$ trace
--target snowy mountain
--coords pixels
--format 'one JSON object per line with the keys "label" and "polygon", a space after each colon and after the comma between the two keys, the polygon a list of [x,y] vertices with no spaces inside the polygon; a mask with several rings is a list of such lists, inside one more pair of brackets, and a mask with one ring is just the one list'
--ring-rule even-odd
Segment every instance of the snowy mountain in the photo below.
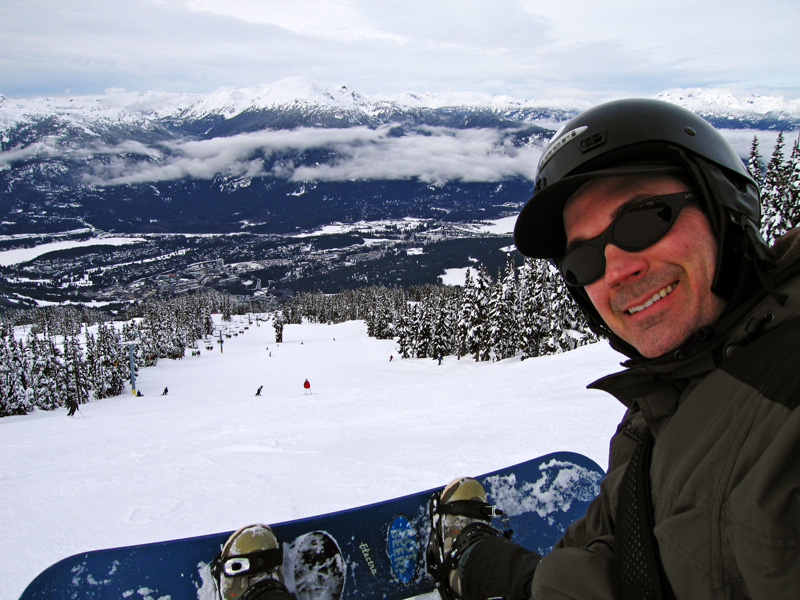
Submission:
{"label": "snowy mountain", "polygon": [[[310,114],[330,113],[349,114],[356,123],[373,116],[384,120],[386,115],[422,110],[434,111],[442,109],[469,111],[490,111],[514,120],[540,120],[548,115],[558,120],[590,106],[587,102],[567,99],[530,100],[477,93],[409,93],[390,95],[364,95],[345,86],[326,86],[306,78],[287,78],[274,83],[250,88],[221,88],[207,94],[184,94],[160,92],[131,92],[112,88],[100,96],[9,98],[0,94],[0,126],[6,145],[9,130],[23,123],[49,118],[55,118],[79,126],[143,125],[164,119],[181,120],[195,120],[213,117],[234,118],[244,113],[278,109],[303,108]],[[769,95],[749,94],[721,88],[669,89],[658,94],[658,98],[684,106],[700,114],[716,115],[724,119],[749,121],[759,118],[785,118],[787,124],[796,127],[800,114],[800,99]]]}
{"label": "snowy mountain", "polygon": [[666,90],[658,94],[656,98],[685,107],[708,120],[718,128],[776,129],[794,130],[798,128],[800,113],[800,98],[755,94],[737,94],[733,90],[721,88],[690,88]]}
{"label": "snowy mountain", "polygon": [[[528,197],[541,148],[561,123],[588,105],[570,100],[524,100],[478,94],[434,94],[364,95],[345,86],[325,86],[307,79],[295,78],[253,88],[221,89],[205,95],[111,90],[100,96],[17,98],[0,97],[0,236],[0,250],[56,241],[53,236],[163,236],[144,244],[79,260],[72,254],[0,273],[0,295],[33,296],[39,281],[62,279],[52,288],[89,291],[175,273],[197,262],[218,260],[247,266],[221,279],[248,272],[251,280],[278,287],[337,289],[344,282],[402,284],[435,282],[444,269],[466,267],[471,261],[488,259],[491,270],[503,263],[503,248],[511,248],[510,235],[476,234],[475,224],[513,216]],[[728,90],[668,90],[659,97],[692,108],[725,131],[744,157],[754,134],[796,130],[800,124],[800,100],[770,96],[740,95]],[[119,265],[135,265],[102,282],[90,267],[107,267],[110,259]],[[358,223],[379,223],[380,235],[340,233]],[[322,231],[337,223],[337,238],[318,233],[312,240],[293,237]],[[475,237],[492,242],[476,256]],[[151,257],[163,255],[173,257],[158,268]],[[200,242],[197,233],[218,237]],[[47,300],[62,301],[70,296],[58,295]]]}

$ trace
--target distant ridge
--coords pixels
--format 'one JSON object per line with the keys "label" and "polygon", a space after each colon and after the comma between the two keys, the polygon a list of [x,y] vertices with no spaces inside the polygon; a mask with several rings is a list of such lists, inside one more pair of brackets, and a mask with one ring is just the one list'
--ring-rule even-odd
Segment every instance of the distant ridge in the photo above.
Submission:
{"label": "distant ridge", "polygon": [[[345,85],[326,85],[301,76],[247,88],[221,88],[205,94],[184,94],[152,91],[136,92],[110,88],[105,94],[93,96],[53,96],[10,98],[0,95],[0,128],[6,128],[22,120],[51,115],[86,123],[102,121],[132,124],[161,119],[197,119],[215,116],[230,119],[248,111],[270,110],[279,107],[314,107],[325,110],[359,112],[363,114],[375,114],[393,106],[402,109],[439,109],[454,107],[489,110],[500,113],[551,112],[562,115],[574,113],[592,105],[585,100],[563,99],[518,99],[503,95],[494,95],[472,92],[433,93],[419,92],[379,95],[362,94]],[[782,115],[797,127],[800,120],[800,98],[745,92],[724,88],[688,88],[665,90],[654,97],[683,106],[700,114],[727,115],[748,120],[758,116]]]}

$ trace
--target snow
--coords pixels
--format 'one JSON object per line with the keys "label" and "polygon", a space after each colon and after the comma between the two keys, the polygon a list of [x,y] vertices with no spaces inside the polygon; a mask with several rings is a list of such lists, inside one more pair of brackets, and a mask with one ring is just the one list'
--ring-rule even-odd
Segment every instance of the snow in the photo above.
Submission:
{"label": "snow", "polygon": [[145,241],[144,238],[134,237],[99,237],[87,240],[79,241],[74,240],[54,242],[34,246],[36,247],[0,251],[0,266],[7,266],[27,262],[47,253],[55,251],[97,245],[113,245],[117,246],[137,243]]}
{"label": "snow", "polygon": [[[0,419],[0,531],[0,554],[5,558],[0,576],[0,598],[16,598],[38,573],[57,560],[82,551],[226,531],[254,522],[279,522],[352,507],[443,485],[458,475],[476,475],[553,451],[570,450],[585,454],[606,468],[608,442],[623,414],[623,406],[606,394],[584,388],[592,380],[618,369],[622,358],[603,342],[549,358],[482,363],[447,356],[443,361],[398,358],[394,341],[368,338],[364,323],[286,325],[282,344],[275,344],[273,328],[263,323],[225,341],[223,348],[178,361],[163,360],[155,367],[142,369],[136,382],[144,397],[121,396],[85,404],[72,419],[62,410]],[[312,393],[304,394],[303,381],[309,378]],[[253,396],[260,385],[265,385],[261,397]]]}

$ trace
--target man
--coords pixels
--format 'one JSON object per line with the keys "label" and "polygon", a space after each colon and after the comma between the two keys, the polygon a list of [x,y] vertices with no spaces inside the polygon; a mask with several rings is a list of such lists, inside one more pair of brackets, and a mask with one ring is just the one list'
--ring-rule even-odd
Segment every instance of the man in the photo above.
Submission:
{"label": "man", "polygon": [[[499,536],[485,521],[445,511],[435,514],[428,559],[443,598],[537,598],[800,598],[800,379],[794,372],[800,364],[799,244],[794,231],[768,250],[758,235],[760,214],[756,187],[735,152],[709,124],[686,110],[654,100],[625,100],[594,107],[568,122],[543,151],[533,197],[522,209],[515,230],[516,247],[527,256],[554,260],[594,330],[608,337],[612,345],[630,357],[625,370],[591,385],[616,395],[629,409],[611,442],[608,474],[585,517],[573,524],[549,554],[542,558]],[[442,490],[439,506],[458,500],[486,501],[482,488],[469,478],[460,478]]]}
{"label": "man", "polygon": [[[800,243],[793,231],[768,251],[758,233],[760,214],[757,188],[734,151],[706,121],[671,104],[648,100],[624,100],[597,106],[570,120],[543,150],[533,196],[521,211],[515,230],[516,248],[525,255],[555,261],[592,328],[630,358],[624,371],[591,384],[616,396],[629,408],[611,441],[608,473],[586,515],[571,526],[551,552],[542,558],[500,535],[478,515],[487,498],[481,484],[470,478],[456,479],[439,494],[426,558],[444,599],[665,598],[800,598],[800,377],[794,374],[800,363]],[[263,582],[265,593],[257,599],[291,597],[273,588],[277,575]]]}

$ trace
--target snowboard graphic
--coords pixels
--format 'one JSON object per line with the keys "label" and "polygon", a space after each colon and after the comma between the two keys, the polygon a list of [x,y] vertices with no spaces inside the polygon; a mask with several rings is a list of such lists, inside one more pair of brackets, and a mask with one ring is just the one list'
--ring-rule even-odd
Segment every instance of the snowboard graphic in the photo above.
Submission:
{"label": "snowboard graphic", "polygon": [[[283,548],[283,569],[287,586],[299,600],[401,600],[434,590],[434,582],[425,570],[425,550],[429,534],[428,502],[435,489],[343,511],[271,525]],[[218,600],[218,592],[211,565],[232,532],[87,552],[61,560],[41,573],[24,591],[19,600]],[[546,554],[571,522],[583,515],[589,502],[599,493],[599,483],[604,474],[600,467],[583,455],[560,451],[477,477],[485,487],[489,501],[506,514],[493,525],[514,530],[512,540],[541,554]]]}

